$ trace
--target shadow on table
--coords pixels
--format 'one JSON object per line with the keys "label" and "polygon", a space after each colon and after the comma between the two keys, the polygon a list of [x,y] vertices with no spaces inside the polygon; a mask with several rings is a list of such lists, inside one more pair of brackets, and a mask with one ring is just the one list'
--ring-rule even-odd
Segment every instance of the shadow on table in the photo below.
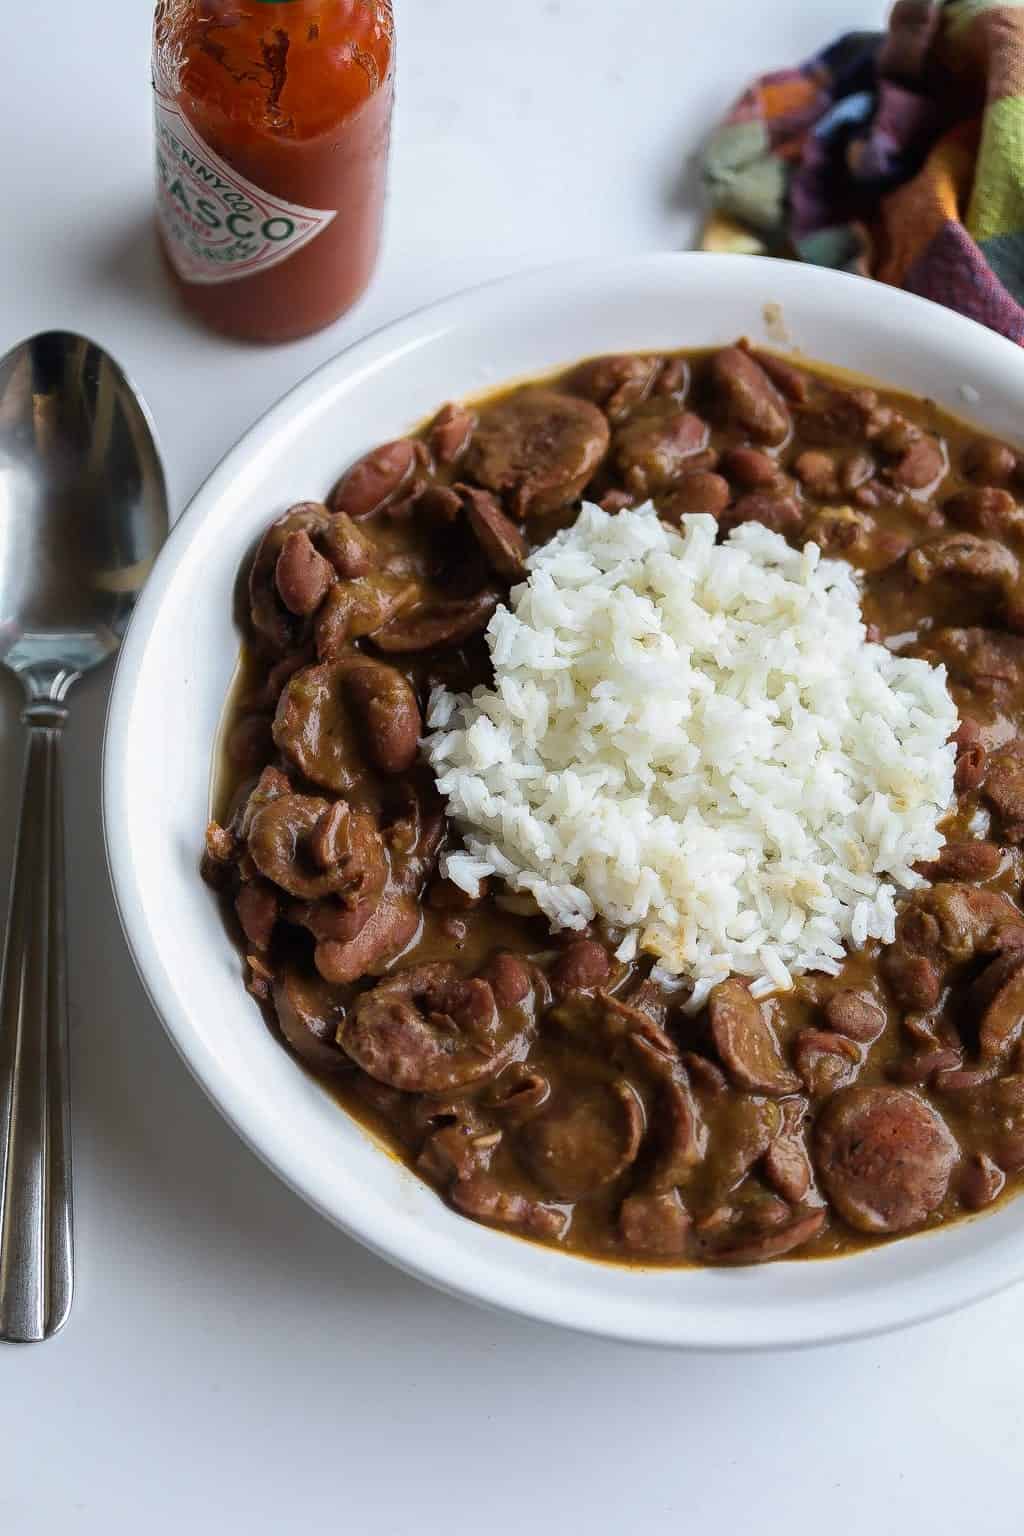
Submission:
{"label": "shadow on table", "polygon": [[115,292],[120,302],[128,302],[151,315],[155,308],[173,316],[175,322],[201,335],[204,329],[178,299],[160,248],[152,206],[126,209],[120,216],[112,215],[97,226],[97,237],[84,250],[84,260],[92,267],[92,275],[99,288],[108,292]]}

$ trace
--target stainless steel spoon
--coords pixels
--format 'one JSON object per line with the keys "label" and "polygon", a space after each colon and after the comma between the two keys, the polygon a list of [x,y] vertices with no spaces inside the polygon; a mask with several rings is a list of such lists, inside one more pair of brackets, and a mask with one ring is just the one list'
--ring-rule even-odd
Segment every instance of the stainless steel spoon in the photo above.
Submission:
{"label": "stainless steel spoon", "polygon": [[72,1205],[65,941],[61,741],[69,690],[82,674],[114,653],[168,524],[165,479],[146,409],[120,369],[99,346],[73,333],[51,332],[35,336],[0,359],[0,661],[20,679],[27,699],[21,718],[27,729],[26,765],[0,988],[0,1338],[17,1342],[40,1340],[54,1334],[68,1318],[73,1288]]}

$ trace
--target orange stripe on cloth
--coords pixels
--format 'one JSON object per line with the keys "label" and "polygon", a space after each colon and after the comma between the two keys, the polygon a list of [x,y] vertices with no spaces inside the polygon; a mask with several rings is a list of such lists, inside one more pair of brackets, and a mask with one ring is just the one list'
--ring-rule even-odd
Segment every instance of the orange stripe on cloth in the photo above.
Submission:
{"label": "orange stripe on cloth", "polygon": [[768,120],[786,116],[815,102],[820,94],[820,83],[805,76],[796,76],[786,79],[766,82],[761,85],[759,94],[763,113]]}
{"label": "orange stripe on cloth", "polygon": [[919,174],[883,199],[873,229],[877,258],[875,276],[888,283],[901,285],[909,268],[948,221],[964,222],[971,192],[980,131],[979,120],[959,124],[936,143]]}

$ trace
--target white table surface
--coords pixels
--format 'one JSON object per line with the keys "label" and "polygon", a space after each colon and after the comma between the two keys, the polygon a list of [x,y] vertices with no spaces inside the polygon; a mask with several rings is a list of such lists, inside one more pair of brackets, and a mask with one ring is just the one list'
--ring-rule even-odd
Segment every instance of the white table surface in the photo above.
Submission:
{"label": "white table surface", "polygon": [[[1019,1289],[960,1316],[879,1341],[798,1354],[719,1358],[638,1351],[484,1313],[437,1295],[365,1254],[290,1195],[220,1121],[170,1047],[141,992],[117,924],[104,867],[98,809],[99,744],[108,680],[99,676],[80,687],[68,739],[70,953],[77,1211],[77,1297],[69,1325],[55,1342],[0,1350],[0,1531],[6,1536],[296,1532],[312,1519],[351,1533],[545,1532],[724,1531],[870,1533],[1019,1532],[1024,1336]],[[751,73],[794,61],[845,27],[876,24],[881,0],[714,0],[516,0],[398,0],[401,76],[386,253],[371,293],[354,315],[327,332],[286,349],[251,350],[203,335],[175,308],[160,271],[152,236],[148,5],[138,0],[56,0],[4,30],[4,232],[0,248],[0,351],[37,328],[83,328],[111,347],[144,390],[160,429],[176,512],[250,421],[320,361],[379,324],[462,285],[567,256],[687,245],[694,230],[692,155],[709,125]],[[0,843],[7,854],[18,772],[12,692],[4,693]]]}

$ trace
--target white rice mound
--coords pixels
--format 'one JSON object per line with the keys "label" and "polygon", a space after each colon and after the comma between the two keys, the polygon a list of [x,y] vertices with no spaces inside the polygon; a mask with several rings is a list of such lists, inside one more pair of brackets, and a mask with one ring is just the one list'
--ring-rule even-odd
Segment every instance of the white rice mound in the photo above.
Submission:
{"label": "white rice mound", "polygon": [[758,523],[743,524],[720,546],[711,516],[689,515],[678,532],[660,521],[652,505],[612,515],[586,504],[575,524],[531,555],[528,578],[494,614],[487,631],[495,684],[458,698],[439,688],[431,695],[425,750],[466,846],[445,862],[448,879],[475,895],[481,878],[495,874],[514,891],[529,893],[555,928],[580,929],[598,914],[626,932],[617,954],[627,960],[641,950],[656,955],[661,974],[691,978],[695,1009],[713,984],[733,972],[754,979],[755,996],[789,988],[796,972],[837,972],[846,947],[893,939],[897,895],[922,883],[910,866],[936,857],[944,840],[936,825],[952,803],[956,712],[946,688],[945,670],[866,641],[856,574],[842,561],[824,560],[812,542],[799,551]]}

